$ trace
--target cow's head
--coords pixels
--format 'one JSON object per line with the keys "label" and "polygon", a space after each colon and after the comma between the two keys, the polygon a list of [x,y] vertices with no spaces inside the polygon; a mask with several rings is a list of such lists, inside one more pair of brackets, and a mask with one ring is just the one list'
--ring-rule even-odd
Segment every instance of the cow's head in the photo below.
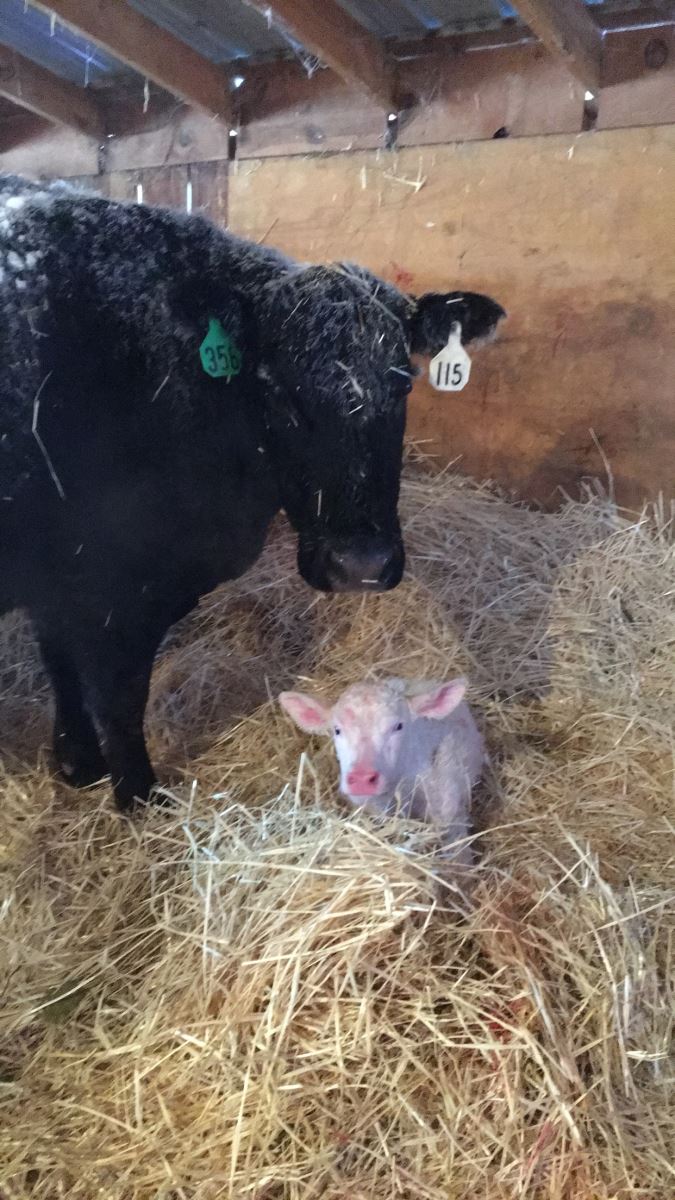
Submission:
{"label": "cow's head", "polygon": [[298,566],[308,584],[323,591],[386,590],[397,586],[403,573],[404,555],[397,510],[407,395],[415,374],[410,354],[434,354],[445,345],[452,325],[459,320],[464,343],[491,338],[504,312],[492,299],[470,293],[429,294],[418,299],[406,296],[361,268],[341,264],[330,267],[311,267],[294,271],[266,287],[260,322],[261,337],[259,377],[264,390],[268,445],[278,478],[282,503],[299,537]]}

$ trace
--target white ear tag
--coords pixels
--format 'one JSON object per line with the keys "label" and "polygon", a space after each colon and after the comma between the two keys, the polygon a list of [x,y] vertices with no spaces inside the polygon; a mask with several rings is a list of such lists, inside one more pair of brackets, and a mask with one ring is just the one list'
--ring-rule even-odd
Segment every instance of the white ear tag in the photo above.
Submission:
{"label": "white ear tag", "polygon": [[430,361],[429,370],[430,382],[435,389],[447,392],[454,392],[462,390],[468,382],[471,369],[471,359],[461,343],[461,323],[454,323],[451,328],[446,346]]}

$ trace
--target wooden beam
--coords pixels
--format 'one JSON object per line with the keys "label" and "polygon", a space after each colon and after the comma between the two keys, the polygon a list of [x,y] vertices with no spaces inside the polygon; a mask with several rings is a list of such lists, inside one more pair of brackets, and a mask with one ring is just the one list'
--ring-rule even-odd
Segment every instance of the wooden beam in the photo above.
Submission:
{"label": "wooden beam", "polygon": [[272,0],[272,4],[262,4],[257,0],[253,0],[254,6],[278,19],[306,49],[329,67],[350,86],[362,92],[381,107],[387,109],[394,105],[393,77],[389,72],[383,45],[333,0]]}
{"label": "wooden beam", "polygon": [[[433,39],[395,45],[390,54],[398,66],[398,85],[411,104],[403,112],[397,135],[397,147],[489,140],[497,133],[510,139],[557,133],[581,133],[584,127],[584,87],[528,32],[511,28],[495,34]],[[74,130],[54,126],[18,107],[0,119],[0,170],[30,175],[81,176],[205,162],[226,163],[231,151],[227,125],[189,107],[174,104],[165,92],[152,91],[147,113],[138,101],[138,83],[103,90],[100,99],[108,134],[101,155],[94,140]],[[244,85],[236,92],[240,122],[236,159],[313,155],[382,147],[386,123],[380,106],[364,98],[329,70],[316,71],[310,78],[297,59],[246,65]],[[675,124],[675,27],[666,23],[643,29],[607,29],[603,49],[603,88],[598,101],[597,128]],[[660,69],[645,67],[650,42],[666,45],[666,61]]]}
{"label": "wooden beam", "polygon": [[571,74],[584,84],[585,88],[595,93],[600,89],[603,33],[593,20],[582,0],[515,0],[516,7],[524,21],[551,53],[563,61]]}
{"label": "wooden beam", "polygon": [[192,105],[227,121],[232,113],[228,79],[225,72],[175,37],[137,12],[124,0],[31,0],[33,6],[55,16],[61,22],[157,84]]}
{"label": "wooden beam", "polygon": [[103,119],[91,94],[67,81],[62,80],[5,45],[0,45],[0,95],[10,100],[19,106],[52,122],[72,128],[93,137],[100,138],[103,133]]}

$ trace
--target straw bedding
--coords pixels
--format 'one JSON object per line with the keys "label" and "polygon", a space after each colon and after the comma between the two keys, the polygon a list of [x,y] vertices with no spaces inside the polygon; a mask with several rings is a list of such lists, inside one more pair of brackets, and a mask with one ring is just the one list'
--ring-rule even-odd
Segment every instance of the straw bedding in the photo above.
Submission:
{"label": "straw bedding", "polygon": [[[152,750],[176,804],[131,823],[116,817],[106,788],[75,795],[50,777],[47,755],[49,700],[29,634],[19,616],[4,619],[0,645],[0,719],[3,736],[1,875],[0,1193],[4,1200],[111,1197],[121,1200],[303,1199],[402,1200],[667,1200],[675,1194],[675,1104],[673,1074],[675,843],[672,818],[675,703],[675,555],[664,513],[626,521],[597,493],[552,515],[527,511],[446,474],[433,476],[412,465],[402,499],[411,574],[402,588],[382,597],[320,599],[295,574],[293,541],[280,524],[255,570],[213,596],[171,636],[156,669],[148,726]],[[374,821],[341,805],[330,745],[309,742],[278,712],[270,697],[301,678],[331,694],[370,671],[440,678],[466,670],[494,764],[477,798],[477,866],[468,879],[439,864],[431,832],[412,823]]]}

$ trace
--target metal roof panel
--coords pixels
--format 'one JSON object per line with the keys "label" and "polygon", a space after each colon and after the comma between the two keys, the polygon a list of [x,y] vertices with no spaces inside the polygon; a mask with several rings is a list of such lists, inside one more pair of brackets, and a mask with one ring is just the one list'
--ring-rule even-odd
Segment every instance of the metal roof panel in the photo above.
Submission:
{"label": "metal roof panel", "polygon": [[45,13],[26,5],[24,0],[4,0],[0,6],[0,42],[63,78],[80,85],[99,85],[111,78],[131,73],[127,67],[60,24]]}

